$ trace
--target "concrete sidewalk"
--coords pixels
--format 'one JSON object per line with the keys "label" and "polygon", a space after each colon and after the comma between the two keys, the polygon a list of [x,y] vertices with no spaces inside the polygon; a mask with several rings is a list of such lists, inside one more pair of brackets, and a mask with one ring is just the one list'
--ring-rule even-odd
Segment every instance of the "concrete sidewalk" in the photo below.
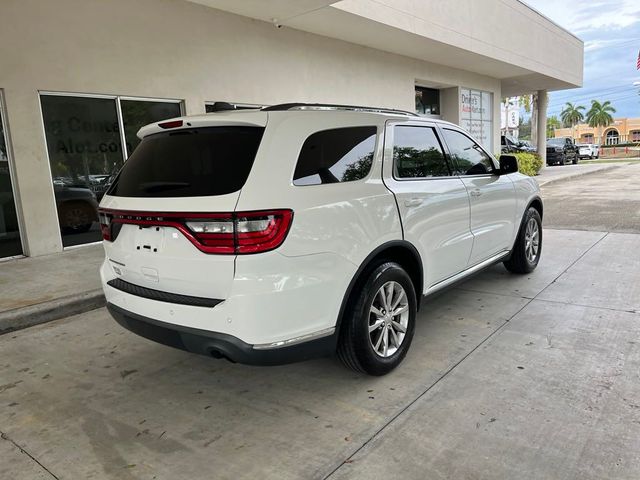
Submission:
{"label": "concrete sidewalk", "polygon": [[512,275],[500,264],[424,303],[419,313],[415,337],[404,364],[385,377],[365,377],[345,369],[333,358],[276,367],[249,367],[186,353],[145,340],[121,328],[103,308],[0,337],[0,477],[14,480],[51,479],[272,479],[535,479],[640,479],[640,343],[637,330],[640,320],[639,256],[624,253],[640,251],[640,235],[545,229],[543,254],[538,270],[528,275]]}
{"label": "concrete sidewalk", "polygon": [[94,309],[104,305],[104,299],[97,270],[104,257],[102,245],[89,245],[56,254],[39,257],[18,259],[0,263],[0,334],[7,332]]}
{"label": "concrete sidewalk", "polygon": [[592,173],[601,172],[617,168],[626,164],[622,162],[618,163],[608,164],[585,164],[554,166],[545,166],[535,178],[540,186],[542,186],[554,182],[561,181]]}

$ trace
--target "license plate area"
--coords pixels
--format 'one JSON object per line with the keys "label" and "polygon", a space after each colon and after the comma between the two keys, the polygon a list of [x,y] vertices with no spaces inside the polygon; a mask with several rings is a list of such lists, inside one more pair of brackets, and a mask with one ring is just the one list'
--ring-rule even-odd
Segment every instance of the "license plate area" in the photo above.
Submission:
{"label": "license plate area", "polygon": [[164,243],[165,228],[156,226],[138,226],[135,236],[134,246],[135,250],[143,253],[156,254],[162,251]]}

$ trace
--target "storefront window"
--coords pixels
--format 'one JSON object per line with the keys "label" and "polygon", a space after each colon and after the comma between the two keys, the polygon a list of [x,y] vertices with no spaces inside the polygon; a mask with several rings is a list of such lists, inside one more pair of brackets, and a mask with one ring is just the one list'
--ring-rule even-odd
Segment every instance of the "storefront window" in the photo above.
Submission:
{"label": "storefront window", "polygon": [[491,152],[493,151],[493,93],[467,89],[460,89],[460,90],[460,126],[465,129],[475,138],[481,143],[484,148]]}
{"label": "storefront window", "polygon": [[181,115],[180,103],[176,103],[122,99],[120,102],[124,127],[127,153],[127,157],[130,156],[134,149],[140,142],[137,136],[137,132],[141,126]]}
{"label": "storefront window", "polygon": [[[41,99],[42,111],[56,204],[64,247],[100,241],[102,237],[97,219],[98,204],[126,157],[139,144],[136,135],[139,128],[146,124],[180,115],[180,103],[141,101],[115,98],[42,94]],[[124,125],[124,132],[127,146],[123,147],[120,119]]]}
{"label": "storefront window", "polygon": [[9,153],[7,145],[2,108],[2,104],[0,102],[0,258],[23,254],[20,238],[18,222],[9,166]]}
{"label": "storefront window", "polygon": [[415,86],[415,104],[416,114],[424,115],[440,116],[440,90]]}

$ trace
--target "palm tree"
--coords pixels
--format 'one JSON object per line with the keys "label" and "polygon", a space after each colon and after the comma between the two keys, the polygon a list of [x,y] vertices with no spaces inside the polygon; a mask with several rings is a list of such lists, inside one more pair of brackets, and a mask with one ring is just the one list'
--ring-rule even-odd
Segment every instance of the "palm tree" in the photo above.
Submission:
{"label": "palm tree", "polygon": [[611,114],[616,112],[616,109],[612,107],[610,101],[601,102],[595,100],[591,100],[592,105],[590,109],[587,113],[586,118],[589,126],[596,128],[601,126],[606,127],[612,124],[614,120]]}
{"label": "palm tree", "polygon": [[585,109],[585,107],[580,105],[576,106],[569,102],[567,102],[565,107],[560,114],[561,120],[565,126],[569,126],[573,129],[577,124],[584,120],[584,114],[580,111]]}
{"label": "palm tree", "polygon": [[547,120],[547,138],[552,138],[554,135],[555,130],[562,127],[562,122],[554,115],[555,116],[548,117]]}

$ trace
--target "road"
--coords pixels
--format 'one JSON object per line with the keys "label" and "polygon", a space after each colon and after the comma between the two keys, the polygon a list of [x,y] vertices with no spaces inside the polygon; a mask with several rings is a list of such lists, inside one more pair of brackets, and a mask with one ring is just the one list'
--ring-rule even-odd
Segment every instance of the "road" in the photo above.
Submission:
{"label": "road", "polygon": [[640,285],[637,280],[640,256],[623,256],[621,252],[640,252],[640,235],[545,229],[542,260],[536,272],[522,276],[510,275],[500,264],[422,305],[410,354],[396,371],[382,378],[364,377],[343,368],[334,358],[278,367],[248,367],[186,353],[142,339],[118,326],[102,309],[0,336],[0,478],[13,480],[54,479],[279,479],[491,479],[502,478],[552,479],[640,479]]}
{"label": "road", "polygon": [[634,233],[640,233],[640,162],[607,170],[541,186],[545,205],[544,226],[548,228]]}

